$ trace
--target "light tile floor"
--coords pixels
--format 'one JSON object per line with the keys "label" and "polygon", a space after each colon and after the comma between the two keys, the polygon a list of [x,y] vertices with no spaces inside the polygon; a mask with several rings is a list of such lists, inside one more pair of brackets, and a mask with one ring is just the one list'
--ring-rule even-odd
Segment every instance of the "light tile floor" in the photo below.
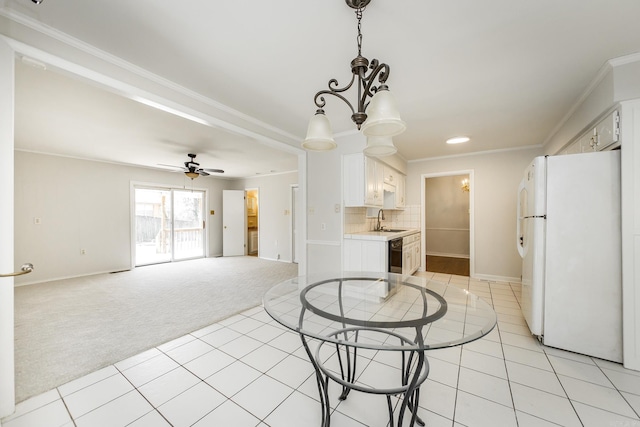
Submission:
{"label": "light tile floor", "polygon": [[[1,420],[2,427],[78,427],[245,426],[295,427],[320,425],[320,409],[313,370],[297,336],[274,322],[260,306],[247,311],[103,369],[18,404],[16,414]],[[465,277],[435,274],[434,279],[467,289],[493,304],[498,316],[498,326],[485,338],[460,347],[429,352],[431,371],[421,390],[419,414],[430,427],[589,426],[640,427],[640,372],[627,370],[617,364],[543,346],[529,334],[519,307],[519,284],[476,281]],[[385,397],[352,392],[344,402],[337,401],[338,389],[330,386],[332,407],[331,426],[336,427],[384,427],[388,424]],[[377,358],[362,372],[362,379],[383,377],[395,368],[384,363],[384,358]]]}

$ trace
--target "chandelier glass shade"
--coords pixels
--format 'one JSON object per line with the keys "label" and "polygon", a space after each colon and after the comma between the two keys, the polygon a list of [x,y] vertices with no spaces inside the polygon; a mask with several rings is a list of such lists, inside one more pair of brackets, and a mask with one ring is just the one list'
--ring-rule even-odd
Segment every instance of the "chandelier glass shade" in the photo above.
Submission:
{"label": "chandelier glass shade", "polygon": [[[393,148],[393,153],[397,152],[391,138],[405,131],[406,125],[401,119],[395,100],[386,84],[390,71],[390,67],[374,58],[371,62],[361,54],[362,39],[361,28],[362,11],[372,0],[345,0],[348,6],[355,10],[358,23],[358,34],[357,38],[358,56],[351,61],[352,81],[340,88],[337,79],[331,79],[328,83],[328,88],[316,93],[314,100],[317,107],[316,114],[311,118],[306,137],[302,144],[305,149],[316,151],[322,151],[334,149],[337,145],[334,140],[329,120],[325,114],[324,108],[326,104],[325,95],[331,95],[343,101],[352,111],[351,119],[368,139],[365,153],[372,155],[377,151],[388,153]],[[355,106],[348,101],[344,93],[354,86],[357,90],[357,102]]]}
{"label": "chandelier glass shade", "polygon": [[362,132],[365,136],[390,137],[398,135],[406,130],[406,125],[401,119],[394,97],[388,89],[384,89],[377,92],[373,97],[369,105],[368,110],[369,114],[366,120],[361,127]]}
{"label": "chandelier glass shade", "polygon": [[322,109],[319,109],[311,119],[308,125],[307,136],[303,144],[304,148],[314,151],[327,151],[336,148],[337,144],[334,140],[330,122]]}
{"label": "chandelier glass shade", "polygon": [[391,137],[383,136],[367,136],[367,145],[363,151],[365,155],[377,157],[392,155],[398,151],[394,145]]}

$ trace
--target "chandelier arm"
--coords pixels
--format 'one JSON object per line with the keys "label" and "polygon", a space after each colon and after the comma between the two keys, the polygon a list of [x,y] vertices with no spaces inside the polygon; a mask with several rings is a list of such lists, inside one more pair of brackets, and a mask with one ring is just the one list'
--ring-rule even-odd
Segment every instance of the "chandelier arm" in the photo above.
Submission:
{"label": "chandelier arm", "polygon": [[378,60],[374,59],[371,63],[371,73],[362,80],[362,83],[364,91],[359,102],[362,111],[365,111],[369,103],[366,101],[368,97],[373,97],[379,87],[374,85],[377,76],[380,84],[383,86],[389,76],[390,71],[390,67],[384,63],[380,64]]}
{"label": "chandelier arm", "polygon": [[322,109],[326,105],[326,101],[323,95],[327,94],[328,95],[332,95],[344,101],[351,110],[352,114],[356,112],[353,107],[349,101],[342,95],[336,91],[328,90],[323,90],[318,92],[315,96],[315,103],[318,108]]}
{"label": "chandelier arm", "polygon": [[356,112],[350,102],[342,95],[339,93],[349,90],[353,84],[355,80],[355,75],[352,75],[351,81],[347,85],[342,88],[337,88],[338,82],[336,79],[331,79],[328,84],[329,89],[322,90],[316,93],[314,97],[314,102],[318,108],[322,108],[326,105],[326,101],[323,95],[327,94],[332,95],[340,99],[346,103],[354,114]]}

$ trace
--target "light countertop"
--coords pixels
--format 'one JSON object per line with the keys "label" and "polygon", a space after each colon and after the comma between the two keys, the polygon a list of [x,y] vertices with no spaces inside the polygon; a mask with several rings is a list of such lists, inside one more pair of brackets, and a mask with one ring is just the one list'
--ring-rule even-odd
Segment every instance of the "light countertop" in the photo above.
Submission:
{"label": "light countertop", "polygon": [[403,231],[394,232],[382,231],[370,231],[347,234],[344,235],[344,239],[374,240],[383,241],[387,241],[421,232],[417,229],[403,229]]}

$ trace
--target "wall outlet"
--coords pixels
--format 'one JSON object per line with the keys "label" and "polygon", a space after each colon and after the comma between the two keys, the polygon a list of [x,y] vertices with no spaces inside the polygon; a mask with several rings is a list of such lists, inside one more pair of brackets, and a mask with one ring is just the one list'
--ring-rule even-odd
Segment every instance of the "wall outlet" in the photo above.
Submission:
{"label": "wall outlet", "polygon": [[41,224],[41,218],[37,217],[35,217],[34,220],[34,224],[39,225]]}
{"label": "wall outlet", "polygon": [[84,249],[80,249],[80,253],[81,255],[85,255],[86,254],[86,250]]}
{"label": "wall outlet", "polygon": [[215,211],[214,210],[210,210],[210,215],[214,215],[215,213]]}
{"label": "wall outlet", "polygon": [[326,230],[326,223],[321,223],[321,230]]}

